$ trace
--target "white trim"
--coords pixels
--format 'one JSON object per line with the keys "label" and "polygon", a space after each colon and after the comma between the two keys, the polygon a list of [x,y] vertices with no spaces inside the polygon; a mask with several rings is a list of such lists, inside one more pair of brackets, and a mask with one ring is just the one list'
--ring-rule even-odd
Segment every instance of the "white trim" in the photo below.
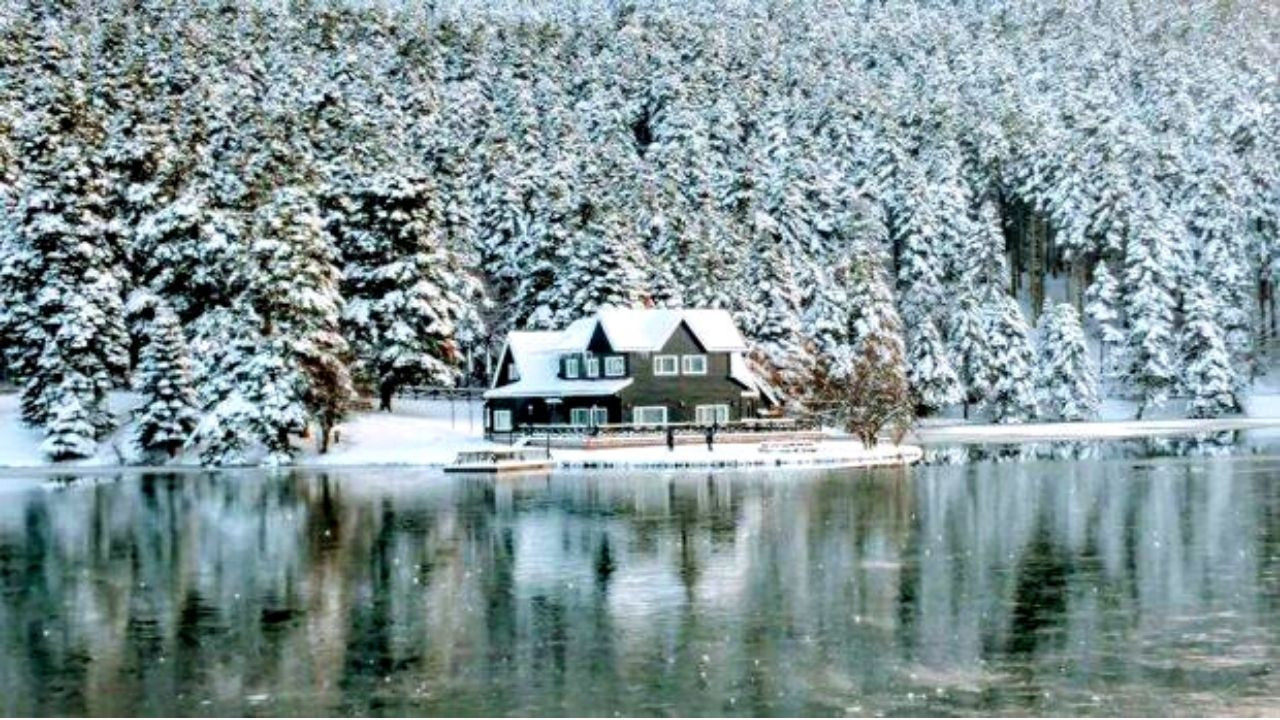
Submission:
{"label": "white trim", "polygon": [[[711,404],[707,405],[699,405],[695,407],[695,422],[700,425],[719,424],[726,424],[729,420],[729,406],[726,404]],[[711,414],[710,418],[705,417],[706,414]]]}
{"label": "white trim", "polygon": [[[708,357],[704,354],[696,355],[685,355],[681,357],[682,369],[683,375],[693,375],[704,376],[707,374],[708,362]],[[701,368],[697,371],[692,370],[690,361],[701,360]]]}
{"label": "white trim", "polygon": [[617,378],[626,376],[626,360],[624,356],[619,355],[613,356],[606,356],[604,369],[606,377]]}
{"label": "white trim", "polygon": [[600,376],[600,365],[599,358],[594,356],[588,356],[586,359],[586,377],[591,378],[596,378]]}
{"label": "white trim", "polygon": [[[675,376],[679,374],[679,357],[676,355],[655,355],[653,361],[653,372],[654,376]],[[664,361],[670,361],[671,365],[671,371],[665,371],[660,368]]]}
{"label": "white trim", "polygon": [[577,379],[580,377],[579,358],[576,356],[567,356],[565,359],[565,379]]}
{"label": "white trim", "polygon": [[512,411],[505,409],[493,410],[493,430],[496,432],[508,432],[512,430]]}
{"label": "white trim", "polygon": [[[668,410],[666,406],[638,406],[633,408],[633,424],[637,425],[658,426],[665,426],[668,422]],[[662,419],[659,421],[642,419],[641,415],[650,412],[660,412]]]}

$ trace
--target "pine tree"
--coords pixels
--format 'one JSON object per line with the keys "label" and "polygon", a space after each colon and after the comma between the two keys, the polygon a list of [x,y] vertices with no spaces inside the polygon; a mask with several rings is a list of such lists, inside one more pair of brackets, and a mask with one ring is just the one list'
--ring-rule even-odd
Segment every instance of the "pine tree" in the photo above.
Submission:
{"label": "pine tree", "polygon": [[90,443],[115,425],[107,407],[107,393],[124,373],[128,358],[118,257],[113,255],[112,227],[104,200],[111,179],[91,150],[103,131],[75,77],[74,63],[61,48],[58,27],[45,27],[50,34],[40,44],[49,66],[58,74],[27,95],[26,117],[18,129],[19,147],[24,159],[23,178],[0,273],[0,322],[17,349],[10,354],[14,374],[22,380],[21,408],[24,421],[59,436],[56,451],[60,457],[77,452],[93,452],[84,443],[67,441],[67,428],[80,433],[82,419],[91,426]]}
{"label": "pine tree", "polygon": [[174,314],[169,308],[162,306],[156,310],[136,374],[135,386],[141,397],[141,404],[135,412],[137,442],[144,451],[162,451],[172,458],[185,442],[196,425],[197,415],[197,404],[192,382],[185,340]]}
{"label": "pine tree", "polygon": [[1119,284],[1108,269],[1109,264],[1103,260],[1096,267],[1093,281],[1086,291],[1085,298],[1087,315],[1097,327],[1099,338],[1099,366],[1105,370],[1109,357],[1114,358],[1116,350],[1121,347],[1124,340],[1120,315],[1117,304],[1120,290]]}
{"label": "pine tree", "polygon": [[954,358],[956,376],[961,388],[961,399],[963,403],[964,417],[968,418],[970,404],[980,403],[989,392],[995,372],[986,309],[976,291],[966,289],[952,306],[948,319],[947,333],[949,357]]}
{"label": "pine tree", "polygon": [[402,176],[388,173],[358,181],[341,195],[331,226],[344,262],[342,288],[345,301],[343,327],[355,354],[357,376],[376,388],[380,401],[379,409],[390,411],[393,395],[405,384],[452,384],[458,380],[461,361],[459,326],[477,300],[462,281],[470,277],[443,236],[443,213],[434,184],[427,178]]}
{"label": "pine tree", "polygon": [[579,207],[578,230],[571,242],[560,249],[561,271],[548,294],[554,326],[562,327],[603,307],[634,307],[649,302],[647,261],[635,235],[627,231],[618,207],[587,202]]}
{"label": "pine tree", "polygon": [[[836,424],[858,437],[866,447],[874,446],[883,428],[892,427],[899,433],[911,425],[913,402],[910,389],[902,324],[895,307],[880,245],[864,235],[855,246],[846,278],[849,314],[846,320],[848,343],[817,354],[810,360],[802,388],[805,410],[824,423]],[[874,228],[874,217],[864,215]]]}
{"label": "pine tree", "polygon": [[961,386],[949,361],[945,345],[932,319],[926,318],[907,329],[907,374],[917,406],[921,413],[935,412],[962,400]]}
{"label": "pine tree", "polygon": [[331,430],[343,416],[353,392],[348,367],[348,346],[339,329],[342,310],[336,252],[322,224],[313,195],[299,188],[287,188],[277,192],[258,214],[252,254],[259,271],[252,277],[247,291],[250,303],[261,324],[262,347],[248,363],[248,382],[268,384],[270,388],[241,390],[246,399],[259,394],[263,403],[263,442],[270,450],[273,463],[289,457],[288,434],[304,431],[310,418],[319,423],[321,452],[327,450]]}
{"label": "pine tree", "polygon": [[988,330],[992,362],[992,382],[984,404],[990,409],[994,421],[1001,423],[1018,423],[1032,420],[1036,415],[1034,354],[1027,326],[1016,301],[1006,296],[998,295],[992,299],[992,305],[989,309]]}
{"label": "pine tree", "polygon": [[1180,345],[1182,373],[1181,385],[1190,397],[1187,408],[1190,416],[1196,418],[1209,418],[1240,411],[1240,405],[1235,394],[1236,383],[1231,358],[1216,321],[1220,314],[1216,307],[1217,302],[1203,283],[1197,282],[1187,294],[1185,302],[1185,317],[1180,333]]}
{"label": "pine tree", "polygon": [[800,288],[789,256],[772,232],[762,232],[757,238],[755,251],[750,259],[746,278],[748,303],[739,313],[741,329],[752,341],[764,364],[768,366],[781,386],[788,387],[795,381],[805,362],[805,352],[800,334],[801,314]]}
{"label": "pine tree", "polygon": [[56,399],[50,409],[45,441],[41,444],[41,451],[54,462],[92,457],[97,448],[96,437],[98,430],[92,419],[92,413],[86,405],[86,400],[92,401],[92,382],[73,372],[64,376],[52,397]]}
{"label": "pine tree", "polygon": [[1042,316],[1038,327],[1037,378],[1040,410],[1048,417],[1071,421],[1087,420],[1096,416],[1100,404],[1097,373],[1091,361],[1079,317],[1073,306],[1068,303],[1059,303]]}
{"label": "pine tree", "polygon": [[1125,281],[1129,296],[1126,308],[1129,330],[1127,341],[1128,369],[1127,380],[1141,399],[1137,415],[1140,420],[1146,411],[1164,404],[1177,378],[1174,320],[1175,301],[1173,293],[1176,268],[1171,266],[1177,260],[1172,247],[1172,226],[1161,213],[1162,207],[1147,197],[1144,221],[1127,247]]}

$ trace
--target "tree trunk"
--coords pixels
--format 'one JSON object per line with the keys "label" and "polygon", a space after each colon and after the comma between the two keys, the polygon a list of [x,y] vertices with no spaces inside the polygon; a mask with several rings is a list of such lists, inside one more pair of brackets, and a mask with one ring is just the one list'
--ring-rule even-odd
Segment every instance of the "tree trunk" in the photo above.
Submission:
{"label": "tree trunk", "polygon": [[1030,323],[1033,327],[1038,320],[1044,303],[1044,279],[1046,263],[1045,253],[1046,237],[1044,222],[1037,215],[1032,215],[1031,220],[1030,247],[1029,259],[1027,271],[1030,288]]}
{"label": "tree trunk", "polygon": [[330,444],[330,439],[332,431],[332,423],[328,421],[322,421],[321,424],[318,442],[319,442],[319,453],[322,455],[327,454]]}
{"label": "tree trunk", "polygon": [[392,412],[392,399],[398,387],[398,382],[389,378],[382,381],[379,387],[379,411]]}

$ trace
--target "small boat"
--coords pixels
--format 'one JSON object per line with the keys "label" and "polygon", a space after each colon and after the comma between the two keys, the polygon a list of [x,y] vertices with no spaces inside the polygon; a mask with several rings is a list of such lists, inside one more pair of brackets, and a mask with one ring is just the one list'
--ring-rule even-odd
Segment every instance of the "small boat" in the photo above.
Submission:
{"label": "small boat", "polygon": [[546,448],[503,448],[460,452],[453,463],[444,467],[444,472],[459,473],[539,473],[552,471],[555,464]]}

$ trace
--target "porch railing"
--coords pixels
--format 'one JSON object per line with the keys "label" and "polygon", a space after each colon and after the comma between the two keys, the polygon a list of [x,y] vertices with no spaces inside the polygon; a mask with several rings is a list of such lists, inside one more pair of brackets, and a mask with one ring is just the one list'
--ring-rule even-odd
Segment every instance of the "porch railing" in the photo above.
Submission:
{"label": "porch railing", "polygon": [[693,422],[660,424],[640,423],[614,423],[594,425],[556,424],[526,424],[518,426],[509,431],[495,431],[490,434],[493,439],[514,442],[519,438],[621,438],[643,436],[665,436],[669,428],[676,436],[701,435],[710,427],[714,427],[717,434],[744,434],[813,431],[818,429],[818,424],[793,418],[763,418],[733,421],[713,425]]}

